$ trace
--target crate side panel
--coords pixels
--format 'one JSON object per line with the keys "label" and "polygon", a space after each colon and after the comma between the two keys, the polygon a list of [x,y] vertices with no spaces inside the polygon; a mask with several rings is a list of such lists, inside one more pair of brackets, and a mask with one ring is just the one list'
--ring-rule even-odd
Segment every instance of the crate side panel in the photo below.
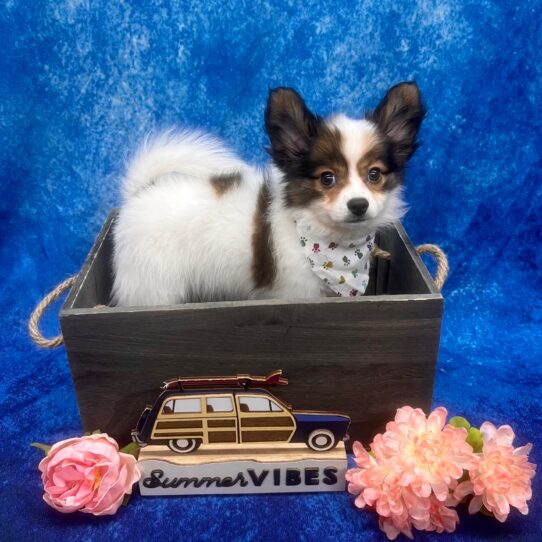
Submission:
{"label": "crate side panel", "polygon": [[347,412],[352,418],[351,437],[366,441],[392,416],[396,408],[405,404],[430,408],[440,333],[442,299],[424,299],[367,303],[266,305],[205,309],[63,315],[62,326],[83,422],[86,430],[99,427],[125,442],[143,407],[157,398],[161,381],[177,376],[220,375],[243,373],[265,374],[281,367],[291,384],[277,390],[277,394],[298,409],[334,410]]}
{"label": "crate side panel", "polygon": [[112,240],[110,234],[104,238],[103,244],[97,253],[88,271],[87,277],[74,300],[73,308],[90,308],[102,305],[108,305],[110,301],[110,296],[112,284],[112,278],[110,268],[110,263],[112,256]]}
{"label": "crate side panel", "polygon": [[62,312],[76,308],[92,308],[98,305],[108,305],[109,301],[112,283],[111,267],[112,249],[112,232],[117,211],[113,210],[109,215],[93,245],[63,306]]}

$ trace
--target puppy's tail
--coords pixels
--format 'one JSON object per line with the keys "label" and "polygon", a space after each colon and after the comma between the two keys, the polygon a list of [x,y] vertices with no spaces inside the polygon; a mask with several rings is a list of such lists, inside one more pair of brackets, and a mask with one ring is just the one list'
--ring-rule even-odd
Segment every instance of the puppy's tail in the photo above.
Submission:
{"label": "puppy's tail", "polygon": [[220,141],[208,135],[198,132],[177,132],[172,129],[156,136],[147,138],[129,165],[122,186],[123,198],[128,199],[138,194],[145,188],[162,176],[173,173],[194,177],[207,177],[218,172],[222,173],[243,168],[243,163]]}

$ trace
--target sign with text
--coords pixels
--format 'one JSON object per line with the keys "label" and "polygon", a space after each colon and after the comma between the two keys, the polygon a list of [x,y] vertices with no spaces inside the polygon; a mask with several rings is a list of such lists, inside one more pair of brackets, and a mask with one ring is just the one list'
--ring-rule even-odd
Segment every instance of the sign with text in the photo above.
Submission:
{"label": "sign with text", "polygon": [[328,452],[317,453],[297,448],[289,452],[283,448],[272,453],[260,453],[256,450],[251,454],[247,454],[247,450],[227,454],[221,453],[201,455],[197,452],[183,456],[164,451],[159,456],[146,448],[142,450],[139,459],[139,465],[142,475],[139,483],[141,495],[147,496],[230,494],[269,493],[290,493],[344,491],[347,460],[343,443]]}

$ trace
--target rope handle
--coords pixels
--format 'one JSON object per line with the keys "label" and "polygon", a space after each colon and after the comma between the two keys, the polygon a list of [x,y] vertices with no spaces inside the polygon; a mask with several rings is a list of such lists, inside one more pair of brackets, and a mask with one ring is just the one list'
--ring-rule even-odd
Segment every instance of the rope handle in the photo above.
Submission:
{"label": "rope handle", "polygon": [[[449,264],[447,256],[439,246],[432,244],[422,244],[415,248],[418,255],[429,254],[435,258],[437,266],[434,282],[438,290],[441,291],[447,278],[449,271]],[[391,254],[388,252],[381,249],[377,246],[375,246],[372,252],[373,257],[387,260],[391,260]]]}
{"label": "rope handle", "polygon": [[53,349],[62,345],[64,341],[62,334],[49,339],[45,338],[41,333],[38,326],[43,314],[50,304],[57,300],[63,293],[71,288],[75,282],[77,276],[73,276],[68,278],[58,285],[39,302],[32,313],[28,323],[28,329],[30,336],[34,343],[43,348]]}
{"label": "rope handle", "polygon": [[437,266],[434,282],[438,290],[441,291],[445,283],[449,273],[449,264],[448,259],[445,253],[438,245],[430,244],[423,244],[416,247],[416,251],[419,255],[428,254],[435,258]]}

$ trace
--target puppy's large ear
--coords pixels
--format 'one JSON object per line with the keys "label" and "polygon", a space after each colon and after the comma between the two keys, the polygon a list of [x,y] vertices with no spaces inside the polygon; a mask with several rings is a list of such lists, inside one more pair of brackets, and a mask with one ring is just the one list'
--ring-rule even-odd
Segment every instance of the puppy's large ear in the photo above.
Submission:
{"label": "puppy's large ear", "polygon": [[426,112],[418,87],[414,82],[404,82],[390,88],[374,112],[368,114],[368,118],[377,124],[385,135],[391,140],[394,159],[399,167],[403,167],[418,147],[417,134]]}
{"label": "puppy's large ear", "polygon": [[290,170],[308,151],[310,147],[310,138],[316,134],[319,118],[310,111],[299,94],[291,88],[280,87],[270,90],[265,115],[265,128],[271,143],[269,151],[277,166],[286,171]]}

